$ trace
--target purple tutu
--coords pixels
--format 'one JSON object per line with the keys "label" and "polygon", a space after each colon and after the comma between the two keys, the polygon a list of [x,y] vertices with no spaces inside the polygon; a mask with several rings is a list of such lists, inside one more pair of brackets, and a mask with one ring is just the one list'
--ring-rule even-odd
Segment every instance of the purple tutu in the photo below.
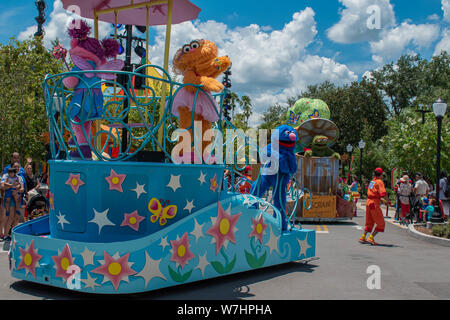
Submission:
{"label": "purple tutu", "polygon": [[[217,103],[210,92],[199,91],[195,105],[195,114],[200,115],[206,120],[211,122],[215,122],[219,120],[219,107]],[[195,94],[190,92],[185,88],[181,88],[173,99],[172,108],[172,115],[179,117],[178,107],[188,107],[191,112],[194,106]]]}

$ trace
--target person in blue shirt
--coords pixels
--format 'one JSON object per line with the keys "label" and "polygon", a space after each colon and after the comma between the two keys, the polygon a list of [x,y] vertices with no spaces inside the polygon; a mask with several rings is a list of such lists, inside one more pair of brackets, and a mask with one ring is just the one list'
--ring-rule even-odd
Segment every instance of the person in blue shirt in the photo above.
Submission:
{"label": "person in blue shirt", "polygon": [[427,199],[429,198],[424,198],[423,200],[423,204],[424,204],[421,211],[422,211],[424,222],[431,221],[431,218],[434,212],[433,200]]}

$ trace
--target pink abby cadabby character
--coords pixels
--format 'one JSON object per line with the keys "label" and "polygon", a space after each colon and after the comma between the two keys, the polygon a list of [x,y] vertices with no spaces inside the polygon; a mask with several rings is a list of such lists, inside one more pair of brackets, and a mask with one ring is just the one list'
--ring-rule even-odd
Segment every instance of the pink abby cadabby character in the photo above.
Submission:
{"label": "pink abby cadabby character", "polygon": [[[75,76],[66,77],[63,82],[66,87],[74,90],[72,99],[68,108],[71,124],[75,137],[69,140],[69,146],[73,147],[78,145],[81,152],[77,149],[69,153],[71,159],[80,159],[91,160],[92,156],[90,145],[91,124],[93,120],[102,118],[103,106],[103,97],[101,87],[101,79],[110,80],[115,80],[117,76],[113,73],[104,73],[100,72],[80,73]],[[69,51],[72,61],[75,65],[72,71],[91,71],[95,70],[112,71],[120,71],[124,66],[124,61],[113,59],[118,55],[120,46],[118,42],[113,39],[106,39],[101,42],[94,38],[88,37],[90,33],[91,29],[85,21],[80,21],[77,28],[71,27],[68,31],[71,41],[71,48]]]}

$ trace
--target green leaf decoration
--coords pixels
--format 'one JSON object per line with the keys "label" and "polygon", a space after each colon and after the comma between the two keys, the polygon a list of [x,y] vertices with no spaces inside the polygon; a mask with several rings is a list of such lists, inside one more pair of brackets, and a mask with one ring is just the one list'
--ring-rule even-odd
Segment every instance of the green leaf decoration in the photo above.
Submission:
{"label": "green leaf decoration", "polygon": [[230,271],[234,268],[236,261],[237,256],[235,255],[233,259],[230,264],[227,265],[225,270],[225,274],[226,273],[232,272]]}
{"label": "green leaf decoration", "polygon": [[263,255],[259,258],[256,257],[258,256],[255,256],[249,253],[245,250],[244,249],[245,253],[246,259],[250,267],[255,269],[258,268],[259,268],[264,265],[267,255],[267,251],[265,251]]}
{"label": "green leaf decoration", "polygon": [[169,265],[168,270],[169,268],[169,273],[171,277],[175,282],[182,283],[186,282],[192,274],[193,270],[191,270],[183,275],[182,275],[178,272],[174,271]]}
{"label": "green leaf decoration", "polygon": [[227,273],[225,271],[225,267],[218,261],[212,261],[211,264],[217,273],[218,272],[219,274],[223,274]]}

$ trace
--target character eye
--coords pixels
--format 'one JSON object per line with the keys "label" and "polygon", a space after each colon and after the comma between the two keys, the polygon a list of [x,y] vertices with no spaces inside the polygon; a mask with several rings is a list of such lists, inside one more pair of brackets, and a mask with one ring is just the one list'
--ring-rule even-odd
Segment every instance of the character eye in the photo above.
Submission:
{"label": "character eye", "polygon": [[184,45],[182,49],[183,53],[188,53],[191,49],[192,48],[188,45]]}
{"label": "character eye", "polygon": [[193,41],[192,43],[191,41],[190,48],[192,49],[196,49],[200,47],[200,45],[197,41]]}

